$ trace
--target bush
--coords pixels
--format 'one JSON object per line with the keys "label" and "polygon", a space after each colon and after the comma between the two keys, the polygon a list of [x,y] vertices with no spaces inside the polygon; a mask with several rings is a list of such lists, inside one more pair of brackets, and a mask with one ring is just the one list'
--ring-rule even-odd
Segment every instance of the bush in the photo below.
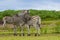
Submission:
{"label": "bush", "polygon": [[[53,20],[60,19],[60,11],[56,11],[48,10],[34,10],[30,9],[30,14],[31,16],[35,15],[39,15],[40,16],[42,20]],[[17,12],[21,12],[21,10],[6,10],[1,12],[0,13],[0,19],[1,19],[5,16],[14,16],[12,15],[19,13]]]}

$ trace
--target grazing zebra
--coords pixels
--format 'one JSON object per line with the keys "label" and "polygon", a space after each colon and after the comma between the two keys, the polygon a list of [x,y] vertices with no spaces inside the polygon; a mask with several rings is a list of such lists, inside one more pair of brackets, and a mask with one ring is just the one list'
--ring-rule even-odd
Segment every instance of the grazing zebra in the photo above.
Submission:
{"label": "grazing zebra", "polygon": [[37,16],[32,16],[30,20],[27,22],[28,34],[30,37],[30,29],[29,31],[30,27],[30,26],[35,27],[36,31],[36,32],[35,36],[40,35],[40,31],[41,19],[40,17],[36,15]]}

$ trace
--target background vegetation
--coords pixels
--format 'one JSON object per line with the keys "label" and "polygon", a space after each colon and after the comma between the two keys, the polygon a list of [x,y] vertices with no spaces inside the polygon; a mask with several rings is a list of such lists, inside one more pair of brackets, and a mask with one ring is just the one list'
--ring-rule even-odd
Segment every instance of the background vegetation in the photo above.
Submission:
{"label": "background vegetation", "polygon": [[[30,14],[31,16],[35,15],[39,15],[41,17],[42,21],[41,30],[41,34],[54,33],[60,33],[60,11],[50,10],[34,10],[30,9]],[[6,11],[1,11],[0,14],[0,19],[1,21],[3,17],[6,16],[12,16],[22,11],[23,10],[4,10]],[[1,28],[0,29],[0,34],[6,34],[13,33],[13,28],[11,28],[11,29],[6,27],[5,29]],[[32,33],[36,32],[34,30],[36,29],[31,28],[31,33]],[[24,30],[25,34],[27,31],[25,28]],[[19,32],[19,27],[17,31]],[[1,25],[0,24],[0,26],[1,26]],[[10,24],[10,26],[11,26],[11,25]],[[9,26],[8,25],[8,27],[9,27]]]}
{"label": "background vegetation", "polygon": [[[35,15],[39,15],[42,19],[43,20],[53,20],[60,19],[60,11],[50,10],[34,10],[30,9],[30,15],[33,15],[31,16]],[[4,10],[6,11],[1,11],[0,14],[0,19],[1,19],[5,16],[11,16],[20,12],[22,11],[20,10]]]}

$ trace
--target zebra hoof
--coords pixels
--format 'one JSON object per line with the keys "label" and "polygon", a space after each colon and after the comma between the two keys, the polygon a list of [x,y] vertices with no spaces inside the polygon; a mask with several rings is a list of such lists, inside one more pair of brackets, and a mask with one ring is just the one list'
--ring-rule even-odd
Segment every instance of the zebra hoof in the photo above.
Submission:
{"label": "zebra hoof", "polygon": [[14,34],[14,36],[17,36],[17,34]]}
{"label": "zebra hoof", "polygon": [[37,36],[37,33],[34,35]]}
{"label": "zebra hoof", "polygon": [[21,34],[18,35],[21,36]]}
{"label": "zebra hoof", "polygon": [[30,34],[27,35],[30,36]]}
{"label": "zebra hoof", "polygon": [[24,32],[22,35],[23,36],[25,36]]}
{"label": "zebra hoof", "polygon": [[23,34],[18,35],[20,36],[24,36],[24,32]]}

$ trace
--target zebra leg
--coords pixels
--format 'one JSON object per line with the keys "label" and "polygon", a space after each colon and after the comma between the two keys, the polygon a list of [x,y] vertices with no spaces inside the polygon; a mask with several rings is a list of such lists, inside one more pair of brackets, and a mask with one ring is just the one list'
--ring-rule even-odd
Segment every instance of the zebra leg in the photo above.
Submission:
{"label": "zebra leg", "polygon": [[6,27],[6,20],[3,20],[3,27]]}
{"label": "zebra leg", "polygon": [[27,25],[28,32],[28,36],[30,36],[30,25]]}
{"label": "zebra leg", "polygon": [[36,27],[34,28],[36,29],[35,36],[37,36],[37,29],[36,24],[32,26]]}
{"label": "zebra leg", "polygon": [[24,36],[23,27],[22,25],[21,28],[21,36]]}
{"label": "zebra leg", "polygon": [[7,28],[6,27],[6,21],[3,21],[3,29]]}
{"label": "zebra leg", "polygon": [[38,29],[38,36],[40,36],[40,27],[38,27],[37,31]]}
{"label": "zebra leg", "polygon": [[29,24],[29,30],[30,28],[31,24],[30,26]]}
{"label": "zebra leg", "polygon": [[35,35],[36,37],[38,33],[38,28],[37,24],[33,24],[33,28],[34,26],[36,30]]}
{"label": "zebra leg", "polygon": [[37,33],[39,37],[40,35],[40,25],[39,24],[35,27],[37,27]]}
{"label": "zebra leg", "polygon": [[37,25],[35,26],[36,30],[35,36],[38,36],[36,35],[40,36],[40,29],[39,25]]}
{"label": "zebra leg", "polygon": [[14,25],[14,36],[17,36],[17,27],[18,26]]}

